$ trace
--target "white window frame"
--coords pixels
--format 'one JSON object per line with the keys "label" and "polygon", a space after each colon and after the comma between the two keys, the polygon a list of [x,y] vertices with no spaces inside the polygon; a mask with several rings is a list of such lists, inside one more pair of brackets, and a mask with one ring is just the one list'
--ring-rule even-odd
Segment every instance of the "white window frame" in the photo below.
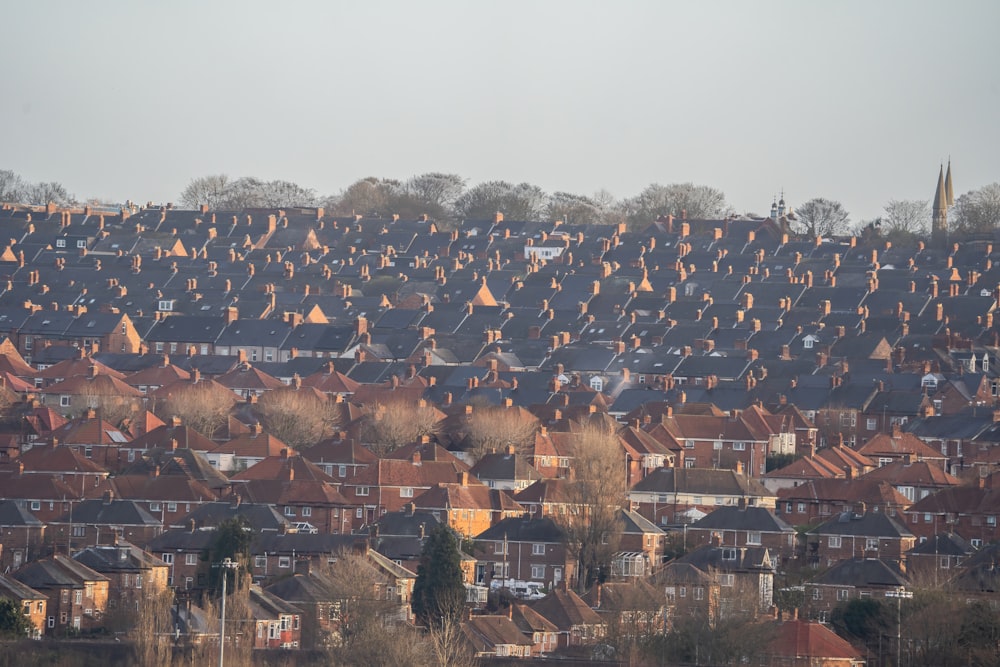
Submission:
{"label": "white window frame", "polygon": [[532,543],[532,555],[545,555],[546,551],[544,543]]}

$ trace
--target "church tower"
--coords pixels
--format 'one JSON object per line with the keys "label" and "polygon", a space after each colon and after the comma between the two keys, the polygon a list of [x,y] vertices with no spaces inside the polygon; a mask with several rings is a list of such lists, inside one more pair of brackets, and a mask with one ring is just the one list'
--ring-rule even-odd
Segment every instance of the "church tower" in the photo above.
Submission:
{"label": "church tower", "polygon": [[[949,198],[945,180],[943,164],[939,171],[939,177],[932,209],[932,217],[931,240],[935,247],[944,247],[947,242],[947,211]],[[949,163],[949,177],[950,175],[950,161]]]}

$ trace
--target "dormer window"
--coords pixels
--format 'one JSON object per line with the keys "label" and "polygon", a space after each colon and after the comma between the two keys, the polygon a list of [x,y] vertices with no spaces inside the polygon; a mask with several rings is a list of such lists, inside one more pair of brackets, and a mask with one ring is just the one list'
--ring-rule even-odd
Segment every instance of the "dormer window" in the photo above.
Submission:
{"label": "dormer window", "polygon": [[163,300],[159,300],[158,306],[158,310],[162,312],[169,312],[173,311],[174,300],[168,299]]}
{"label": "dormer window", "polygon": [[811,337],[807,337],[803,339],[803,345],[804,349],[812,349],[814,341]]}
{"label": "dormer window", "polygon": [[65,248],[66,246],[66,239],[62,238],[56,240],[56,247],[59,248]]}

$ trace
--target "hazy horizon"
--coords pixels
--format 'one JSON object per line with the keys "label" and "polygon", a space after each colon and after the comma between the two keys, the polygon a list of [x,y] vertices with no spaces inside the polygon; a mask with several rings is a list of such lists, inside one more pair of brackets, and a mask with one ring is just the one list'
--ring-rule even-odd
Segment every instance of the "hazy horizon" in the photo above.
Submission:
{"label": "hazy horizon", "polygon": [[839,200],[857,221],[877,216],[889,199],[932,199],[940,162],[952,159],[956,196],[1000,179],[996,109],[1000,108],[1000,47],[993,34],[1000,23],[1000,2],[859,2],[504,2],[296,2],[279,5],[261,2],[83,3],[57,1],[9,4],[0,83],[7,103],[0,106],[0,122],[8,129],[0,165],[31,181],[59,181],[77,198],[174,202],[191,179],[213,173],[290,180],[328,196],[367,176],[403,179],[433,170],[460,174],[471,186],[487,180],[528,181],[546,190],[588,195],[605,188],[617,198],[634,196],[651,183],[693,182],[719,188],[735,210],[764,214],[781,188],[792,207],[816,196]]}

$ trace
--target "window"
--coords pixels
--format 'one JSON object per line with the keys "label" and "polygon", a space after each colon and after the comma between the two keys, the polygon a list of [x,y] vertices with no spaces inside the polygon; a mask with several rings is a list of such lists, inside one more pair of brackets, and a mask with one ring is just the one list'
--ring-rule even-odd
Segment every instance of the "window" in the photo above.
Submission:
{"label": "window", "polygon": [[264,570],[267,564],[267,560],[266,556],[255,556],[254,563],[254,568],[258,570]]}
{"label": "window", "polygon": [[135,581],[135,588],[137,589],[141,589],[142,587],[142,576],[141,574],[137,574],[136,573],[134,583]]}
{"label": "window", "polygon": [[931,523],[933,520],[933,515],[929,513],[925,513],[924,516],[924,522],[927,523]]}
{"label": "window", "polygon": [[850,593],[849,589],[837,589],[837,601],[844,601],[849,599],[849,593]]}
{"label": "window", "polygon": [[369,486],[357,486],[356,489],[356,496],[369,496]]}
{"label": "window", "polygon": [[31,501],[30,508],[33,511],[40,511],[41,507],[41,502],[39,501]]}
{"label": "window", "polygon": [[161,560],[166,564],[171,566],[174,562],[174,554],[170,553],[161,553]]}
{"label": "window", "polygon": [[157,502],[151,502],[149,506],[150,512],[160,512],[162,508],[162,507],[161,503]]}
{"label": "window", "polygon": [[841,536],[828,536],[828,544],[829,548],[834,548],[838,549],[841,548],[842,540]]}
{"label": "window", "polygon": [[540,543],[534,543],[532,546],[532,555],[545,555],[545,545]]}
{"label": "window", "polygon": [[56,247],[59,248],[65,248],[66,246],[66,239],[62,238],[56,240]]}
{"label": "window", "polygon": [[733,445],[733,449],[737,451],[744,451],[746,448],[746,442],[741,441],[739,442],[735,442]]}
{"label": "window", "polygon": [[287,516],[292,517],[296,516],[295,509],[294,507],[289,506],[285,506],[284,509],[284,515]]}
{"label": "window", "polygon": [[70,407],[71,403],[71,397],[67,395],[60,395],[60,407]]}
{"label": "window", "polygon": [[278,560],[278,568],[290,568],[290,557],[286,556],[281,556]]}
{"label": "window", "polygon": [[685,460],[685,468],[692,469],[696,467],[696,459],[692,458],[688,458],[686,459]]}
{"label": "window", "polygon": [[192,566],[197,565],[198,558],[198,554],[188,553],[190,554],[185,554],[185,565]]}
{"label": "window", "polygon": [[812,349],[813,347],[813,340],[811,337],[807,337],[803,339],[803,347],[806,349]]}
{"label": "window", "polygon": [[414,491],[412,487],[402,487],[400,491],[400,496],[406,498],[412,498],[414,494]]}
{"label": "window", "polygon": [[823,596],[822,594],[822,590],[818,587],[814,587],[813,590],[812,598],[815,600],[821,600]]}
{"label": "window", "polygon": [[173,310],[173,300],[160,300],[158,304],[158,308],[160,311],[169,312]]}
{"label": "window", "polygon": [[700,601],[704,600],[704,590],[705,590],[703,586],[697,586],[693,588],[693,597],[696,601]]}
{"label": "window", "polygon": [[945,556],[940,558],[940,569],[950,569],[950,557]]}
{"label": "window", "polygon": [[359,506],[356,510],[356,518],[363,518],[363,508]]}
{"label": "window", "polygon": [[758,531],[749,531],[747,537],[747,545],[761,545],[761,533]]}
{"label": "window", "polygon": [[78,605],[82,604],[83,600],[83,590],[74,590],[74,604]]}
{"label": "window", "polygon": [[33,340],[32,336],[25,336],[23,340],[24,344],[24,349],[27,351],[31,351],[33,346]]}
{"label": "window", "polygon": [[347,466],[345,465],[339,465],[338,468],[338,476],[342,478],[346,477],[347,471]]}
{"label": "window", "polygon": [[719,576],[720,586],[731,587],[734,585],[735,578],[735,574],[720,574]]}
{"label": "window", "polygon": [[879,542],[878,538],[866,538],[866,550],[871,551],[877,551],[879,547]]}
{"label": "window", "polygon": [[689,449],[693,449],[695,444],[693,439],[686,439],[684,444],[685,448]]}
{"label": "window", "polygon": [[996,515],[986,516],[986,524],[989,526],[995,526],[997,522],[996,519]]}
{"label": "window", "polygon": [[545,573],[545,565],[531,565],[531,579],[544,579]]}
{"label": "window", "polygon": [[720,440],[717,440],[713,441],[713,449],[716,450],[721,450],[723,447],[723,442]]}
{"label": "window", "polygon": [[970,542],[971,546],[978,549],[982,546],[982,540],[980,539],[974,538],[970,540]]}
{"label": "window", "polygon": [[866,421],[866,429],[869,431],[873,431],[877,429],[877,419],[873,418],[868,418]]}
{"label": "window", "polygon": [[494,546],[494,552],[499,554],[503,554],[507,553],[507,542],[496,542]]}
{"label": "window", "polygon": [[722,560],[737,560],[737,549],[723,548],[722,551]]}
{"label": "window", "polygon": [[305,517],[311,517],[312,512],[312,508],[310,507],[303,507],[302,510],[302,516]]}
{"label": "window", "polygon": [[86,240],[77,240],[76,245],[77,248],[86,248]]}
{"label": "window", "polygon": [[85,537],[85,526],[81,525],[74,525],[72,528],[72,537]]}
{"label": "window", "polygon": [[177,503],[175,502],[168,502],[167,505],[167,512],[169,512],[173,513],[177,511]]}

